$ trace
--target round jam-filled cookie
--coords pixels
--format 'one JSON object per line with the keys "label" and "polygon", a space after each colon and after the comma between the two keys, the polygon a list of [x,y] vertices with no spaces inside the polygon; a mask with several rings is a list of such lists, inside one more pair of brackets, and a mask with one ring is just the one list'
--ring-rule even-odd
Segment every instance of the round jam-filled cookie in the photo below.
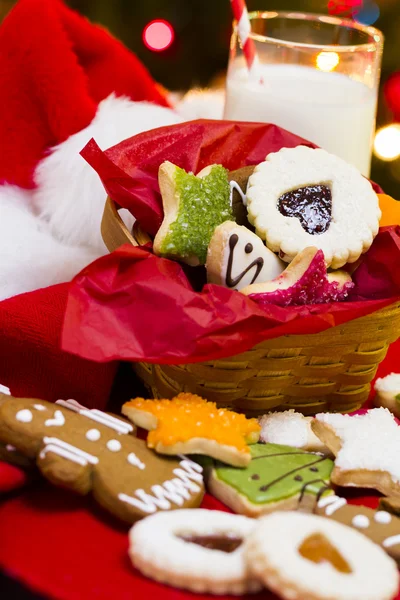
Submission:
{"label": "round jam-filled cookie", "polygon": [[331,479],[336,485],[376,489],[385,495],[400,496],[400,428],[395,419],[388,409],[382,408],[368,410],[365,414],[352,416],[339,414],[327,413],[317,414],[311,425],[314,432],[336,457]]}
{"label": "round jam-filled cookie", "polygon": [[98,410],[89,410],[73,401],[60,401],[54,404],[39,400],[0,396],[0,442],[11,445],[30,459],[35,459],[39,470],[51,482],[84,495],[91,492],[99,504],[118,517],[129,523],[160,510],[197,507],[201,502],[204,493],[202,467],[182,456],[178,458],[161,457],[148,449],[145,442],[131,435],[134,429],[132,425],[124,419],[114,417]]}
{"label": "round jam-filled cookie", "polygon": [[246,466],[252,460],[248,444],[258,442],[260,427],[256,419],[248,419],[243,415],[227,409],[218,408],[216,404],[190,393],[182,393],[170,400],[145,400],[141,398],[137,398],[123,405],[122,412],[135,424],[150,431],[147,440],[148,447],[153,449],[162,454],[203,454],[240,467]]}
{"label": "round jam-filled cookie", "polygon": [[329,495],[320,499],[315,510],[315,514],[326,516],[358,530],[380,546],[399,564],[400,562],[400,519],[386,510],[380,510],[376,511],[370,508],[362,506],[351,505],[343,498],[333,495]]}
{"label": "round jam-filled cookie", "polygon": [[257,232],[271,250],[279,253],[282,259],[289,263],[303,249],[312,245],[323,250],[327,265],[335,269],[357,260],[361,254],[367,251],[378,231],[381,213],[377,196],[368,180],[363,177],[355,167],[321,149],[313,149],[303,146],[284,148],[276,153],[269,154],[264,162],[258,165],[249,179],[247,190],[247,204],[249,220],[255,227]]}
{"label": "round jam-filled cookie", "polygon": [[249,465],[244,469],[237,469],[218,463],[206,473],[207,488],[209,492],[237,513],[252,517],[256,517],[278,510],[295,510],[301,507],[302,510],[312,510],[320,496],[329,489],[329,480],[334,461],[321,455],[307,452],[288,446],[273,444],[255,444],[250,447],[252,459]]}
{"label": "round jam-filled cookie", "polygon": [[360,533],[338,522],[313,515],[293,512],[289,513],[276,513],[260,519],[245,543],[245,554],[248,566],[252,573],[281,598],[292,600],[388,600],[396,597],[399,584],[399,575],[396,563],[377,545]]}
{"label": "round jam-filled cookie", "polygon": [[129,553],[134,566],[149,577],[161,582],[200,593],[227,594],[241,594],[258,591],[263,586],[253,577],[249,576],[243,552],[243,542],[255,527],[255,522],[248,518],[222,512],[198,509],[193,511],[181,510],[166,514],[159,514],[146,518],[132,527],[129,536],[130,542]]}
{"label": "round jam-filled cookie", "polygon": [[212,237],[208,248],[206,266],[208,282],[239,290],[254,283],[270,281],[282,273],[286,265],[272,252],[265,245],[259,237],[244,226],[240,226],[231,221],[227,221],[217,227]]}
{"label": "round jam-filled cookie", "polygon": [[227,220],[232,220],[233,216],[230,199],[230,189],[227,172],[221,165],[212,165],[204,169],[196,176],[183,170],[170,162],[166,161],[159,167],[159,184],[163,202],[164,218],[161,226],[154,240],[154,252],[158,255],[179,260],[193,266],[205,264],[208,246],[215,229],[218,225]]}

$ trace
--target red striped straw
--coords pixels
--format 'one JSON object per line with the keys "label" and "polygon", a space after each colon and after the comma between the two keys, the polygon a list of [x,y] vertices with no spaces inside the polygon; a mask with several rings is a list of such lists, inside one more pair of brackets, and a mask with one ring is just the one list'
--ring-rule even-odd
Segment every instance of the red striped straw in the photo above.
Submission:
{"label": "red striped straw", "polygon": [[258,59],[254,40],[249,37],[251,30],[251,26],[246,5],[244,0],[230,0],[234,17],[237,22],[237,31],[242,47],[249,72],[254,75],[257,69]]}

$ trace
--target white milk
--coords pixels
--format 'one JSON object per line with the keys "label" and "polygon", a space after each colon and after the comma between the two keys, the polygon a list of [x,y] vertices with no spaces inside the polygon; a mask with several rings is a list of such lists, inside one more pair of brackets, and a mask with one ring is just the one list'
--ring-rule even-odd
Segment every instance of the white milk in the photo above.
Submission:
{"label": "white milk", "polygon": [[227,96],[225,110],[225,119],[273,123],[309,140],[355,165],[365,175],[369,177],[372,139],[375,129],[377,94],[376,90],[372,90],[364,84],[353,80],[344,75],[296,65],[273,65],[260,66],[263,83],[249,80],[247,70],[243,68],[232,69],[227,82]]}

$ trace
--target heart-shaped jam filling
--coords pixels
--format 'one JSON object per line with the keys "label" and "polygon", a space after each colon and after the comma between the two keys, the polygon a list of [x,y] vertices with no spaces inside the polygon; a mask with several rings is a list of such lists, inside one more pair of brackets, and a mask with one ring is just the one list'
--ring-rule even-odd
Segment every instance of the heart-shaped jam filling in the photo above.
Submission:
{"label": "heart-shaped jam filling", "polygon": [[301,555],[308,560],[315,563],[328,562],[339,572],[348,574],[353,572],[352,570],[347,562],[339,552],[323,534],[315,533],[304,539],[298,550]]}
{"label": "heart-shaped jam filling", "polygon": [[332,205],[332,196],[331,189],[325,185],[315,185],[313,186],[307,186],[293,190],[282,195],[278,200],[278,210],[284,216],[293,217],[298,218],[303,229],[309,234],[316,235],[324,233],[329,227],[331,221]]}
{"label": "heart-shaped jam filling", "polygon": [[179,538],[186,542],[191,543],[213,550],[218,550],[227,553],[232,553],[241,545],[243,540],[239,537],[227,535],[205,535],[201,536],[193,535],[178,535]]}

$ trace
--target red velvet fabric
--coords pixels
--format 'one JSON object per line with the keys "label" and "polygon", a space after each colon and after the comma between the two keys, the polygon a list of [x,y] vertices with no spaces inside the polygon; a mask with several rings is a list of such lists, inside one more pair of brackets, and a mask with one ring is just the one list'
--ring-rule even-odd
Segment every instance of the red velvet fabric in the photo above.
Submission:
{"label": "red velvet fabric", "polygon": [[113,92],[117,95],[124,95],[136,101],[146,100],[163,105],[168,104],[164,95],[140,61],[120,42],[115,39],[104,29],[92,24],[58,0],[20,0],[2,23],[0,30],[0,81],[1,85],[0,108],[0,184],[5,182],[28,188],[34,187],[33,175],[35,167],[48,148],[61,142],[90,124],[96,112],[98,103]]}
{"label": "red velvet fabric", "polygon": [[[131,566],[127,553],[129,527],[118,522],[99,509],[91,498],[82,498],[65,491],[56,489],[41,481],[25,489],[21,494],[0,503],[0,567],[9,576],[17,579],[35,591],[53,600],[81,600],[85,598],[96,600],[157,598],[161,600],[211,600],[211,596],[195,595],[158,584],[142,576]],[[381,366],[378,375],[382,376],[398,369],[398,357],[400,346],[400,340],[391,346],[387,358]],[[349,490],[347,495],[351,503],[377,507],[378,495],[371,493],[364,495],[357,490]],[[211,509],[226,510],[224,506],[206,494],[202,506]],[[257,595],[246,596],[246,600],[272,600],[277,597],[265,591]]]}

